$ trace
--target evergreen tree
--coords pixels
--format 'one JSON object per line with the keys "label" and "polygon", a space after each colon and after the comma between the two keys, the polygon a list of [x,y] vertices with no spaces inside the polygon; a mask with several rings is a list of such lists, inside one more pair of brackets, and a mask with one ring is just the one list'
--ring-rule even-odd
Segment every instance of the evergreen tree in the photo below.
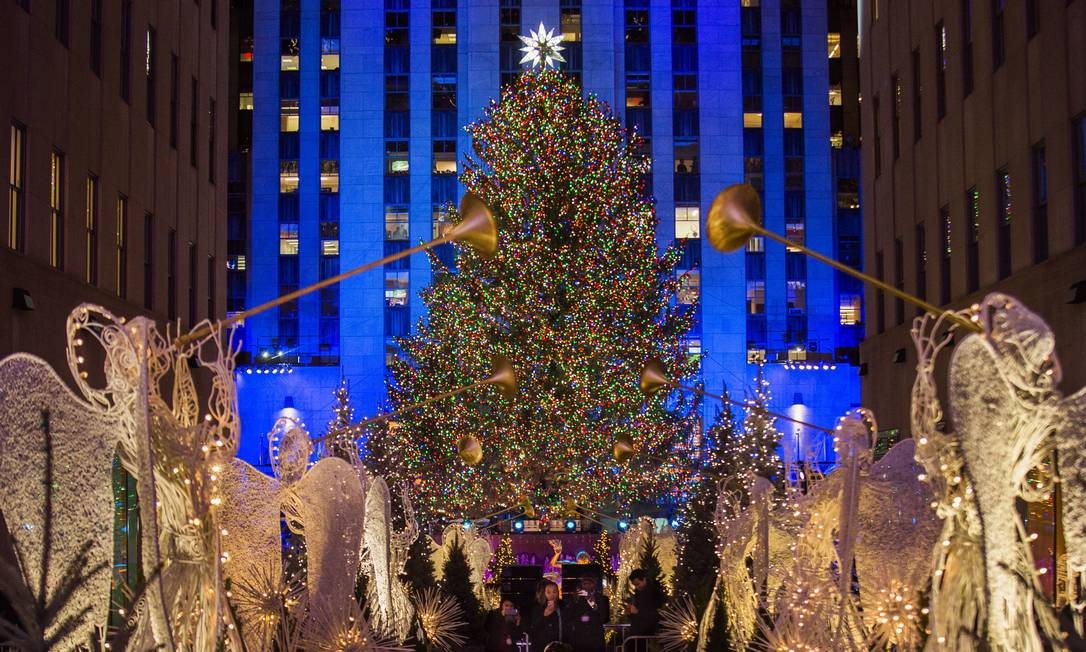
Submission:
{"label": "evergreen tree", "polygon": [[429,537],[420,535],[410,546],[402,575],[408,586],[409,592],[413,595],[425,589],[436,585],[435,570],[430,548]]}
{"label": "evergreen tree", "polygon": [[491,584],[500,585],[502,572],[506,568],[515,564],[516,562],[513,552],[511,535],[505,534],[501,538],[498,548],[490,561],[488,568]]}
{"label": "evergreen tree", "polygon": [[359,450],[356,440],[359,434],[353,423],[353,408],[350,404],[349,387],[346,379],[342,379],[340,384],[335,393],[335,402],[333,406],[333,416],[327,425],[325,435],[332,435],[321,443],[320,457],[339,457],[352,463],[359,458]]}
{"label": "evergreen tree", "polygon": [[733,465],[724,469],[731,475],[740,476],[748,471],[771,480],[780,485],[784,480],[781,460],[777,453],[777,449],[780,444],[781,436],[775,425],[776,418],[769,414],[768,408],[771,398],[771,394],[768,381],[764,379],[763,368],[759,366],[757,377],[757,386],[752,397],[747,402],[748,406],[740,437],[736,439],[730,453]]}
{"label": "evergreen tree", "polygon": [[611,538],[608,532],[604,528],[601,532],[594,545],[594,562],[601,567],[601,579],[605,580],[607,586],[612,585],[615,578],[612,563]]}
{"label": "evergreen tree", "polygon": [[443,578],[441,588],[448,595],[456,600],[464,612],[465,627],[462,633],[470,640],[477,634],[482,612],[482,608],[479,600],[475,593],[471,577],[471,571],[461,542],[459,540],[449,550],[442,571]]}
{"label": "evergreen tree", "polygon": [[646,540],[642,548],[639,558],[638,566],[645,574],[649,587],[659,591],[661,606],[668,597],[668,593],[662,568],[659,558],[659,547],[654,534],[650,535]]}
{"label": "evergreen tree", "polygon": [[[474,152],[464,163],[460,182],[492,209],[500,231],[498,253],[487,260],[469,248],[457,248],[455,273],[431,256],[435,271],[431,286],[422,293],[429,318],[399,342],[404,356],[392,362],[389,392],[392,410],[487,377],[494,354],[511,359],[520,384],[518,396],[505,400],[494,388],[474,391],[401,415],[398,428],[389,429],[383,458],[401,478],[413,480],[420,513],[484,513],[523,503],[556,513],[563,501],[621,512],[637,501],[650,500],[686,483],[689,469],[682,447],[696,422],[696,405],[667,403],[662,395],[645,404],[635,381],[646,359],[662,359],[671,378],[685,378],[696,371],[697,360],[687,355],[684,338],[692,323],[693,299],[677,295],[684,277],[676,271],[681,252],[674,246],[659,255],[655,235],[657,218],[642,185],[650,163],[639,152],[641,138],[627,133],[605,104],[583,92],[575,80],[557,71],[527,71],[506,88],[480,121],[469,126]],[[468,434],[481,440],[485,458],[476,466],[467,466],[456,456],[457,442]],[[636,454],[622,465],[617,464],[611,451],[618,437],[631,437]]]}

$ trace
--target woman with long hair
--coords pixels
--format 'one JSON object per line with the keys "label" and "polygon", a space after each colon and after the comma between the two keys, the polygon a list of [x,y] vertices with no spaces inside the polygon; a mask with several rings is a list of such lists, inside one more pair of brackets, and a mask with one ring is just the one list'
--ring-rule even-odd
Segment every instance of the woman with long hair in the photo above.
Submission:
{"label": "woman with long hair", "polygon": [[542,649],[549,643],[563,640],[563,616],[559,601],[559,588],[555,582],[548,580],[543,580],[537,586],[535,603],[532,615],[529,631],[533,649]]}

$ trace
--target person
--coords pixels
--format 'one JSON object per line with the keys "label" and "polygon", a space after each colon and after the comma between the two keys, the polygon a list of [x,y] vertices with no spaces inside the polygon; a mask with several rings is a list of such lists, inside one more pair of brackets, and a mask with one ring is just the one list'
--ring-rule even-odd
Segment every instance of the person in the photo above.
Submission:
{"label": "person", "polygon": [[639,568],[631,572],[629,580],[634,590],[627,600],[626,609],[630,623],[629,636],[642,636],[655,634],[657,630],[659,621],[658,610],[662,606],[664,597],[661,589],[648,579],[647,574]]}
{"label": "person", "polygon": [[580,581],[579,589],[571,599],[566,609],[569,634],[568,640],[572,645],[574,652],[602,652],[604,648],[604,624],[609,620],[610,606],[608,598],[598,592],[596,579],[591,576],[583,576]]}
{"label": "person", "polygon": [[485,648],[486,652],[517,652],[516,641],[520,639],[523,633],[521,617],[512,598],[504,595],[499,607],[488,612],[485,624],[486,637]]}
{"label": "person", "polygon": [[563,616],[559,601],[559,591],[558,586],[555,582],[548,580],[542,580],[537,587],[535,605],[533,611],[529,632],[533,649],[544,649],[550,642],[562,642],[564,626],[562,620]]}

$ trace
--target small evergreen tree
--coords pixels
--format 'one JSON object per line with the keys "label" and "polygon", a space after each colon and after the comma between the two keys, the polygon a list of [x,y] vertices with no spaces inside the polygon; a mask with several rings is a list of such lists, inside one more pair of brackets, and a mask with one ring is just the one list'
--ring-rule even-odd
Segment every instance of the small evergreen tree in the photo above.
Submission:
{"label": "small evergreen tree", "polygon": [[507,534],[502,536],[497,550],[490,561],[488,570],[490,575],[490,583],[500,585],[502,572],[507,567],[514,565],[516,562],[513,552],[511,536]]}
{"label": "small evergreen tree", "polygon": [[603,579],[609,587],[614,581],[614,573],[612,564],[611,541],[609,533],[604,529],[601,532],[594,545],[594,562],[601,567],[602,581]]}
{"label": "small evergreen tree", "polygon": [[444,592],[458,602],[464,613],[465,625],[461,633],[470,640],[475,638],[482,614],[481,604],[475,593],[471,578],[471,571],[461,542],[459,540],[450,548],[442,570],[443,579],[441,587]]}
{"label": "small evergreen tree", "polygon": [[320,457],[339,457],[351,463],[359,459],[360,453],[356,440],[358,433],[353,424],[353,408],[350,404],[349,387],[346,379],[342,379],[340,384],[335,393],[335,402],[333,406],[333,417],[329,422],[326,428],[325,435],[332,435],[322,443]]}
{"label": "small evergreen tree", "polygon": [[409,592],[413,595],[425,589],[436,585],[434,564],[431,555],[429,540],[427,536],[419,536],[410,546],[404,568],[403,577],[408,586]]}
{"label": "small evergreen tree", "polygon": [[659,548],[654,534],[650,534],[643,546],[639,559],[638,566],[645,574],[649,587],[654,587],[660,594],[660,605],[664,603],[668,597],[663,570],[659,558]]}

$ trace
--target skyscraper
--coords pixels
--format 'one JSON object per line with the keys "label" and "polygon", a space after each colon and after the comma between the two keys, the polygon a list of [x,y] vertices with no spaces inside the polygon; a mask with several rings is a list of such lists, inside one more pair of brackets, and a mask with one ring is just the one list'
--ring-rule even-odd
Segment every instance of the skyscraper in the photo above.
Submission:
{"label": "skyscraper", "polygon": [[[564,34],[564,68],[645,138],[644,151],[654,162],[645,187],[657,200],[660,244],[683,239],[684,302],[700,299],[698,322],[688,341],[691,353],[703,357],[702,379],[712,392],[726,385],[736,397],[752,386],[757,362],[764,360],[778,410],[828,425],[858,399],[853,332],[863,310],[858,299],[849,303],[848,321],[839,295],[860,293],[840,287],[830,269],[809,264],[801,254],[755,239],[745,254],[720,254],[701,238],[702,221],[715,194],[730,184],[749,180],[763,193],[768,228],[831,255],[838,253],[839,198],[834,173],[835,145],[844,144],[843,121],[831,131],[831,71],[842,52],[844,3],[746,0],[726,3],[685,0],[530,0],[340,3],[336,0],[257,0],[253,26],[252,213],[247,260],[249,306],[428,239],[445,228],[445,207],[463,193],[455,177],[471,146],[462,126],[477,119],[505,82],[520,73],[520,38],[541,23]],[[384,396],[385,361],[396,354],[395,339],[425,315],[418,293],[431,281],[428,261],[417,255],[249,320],[244,331],[251,362],[239,371],[245,455],[257,462],[265,455],[259,436],[281,409],[295,408],[320,432],[342,377],[350,381],[352,399],[362,415],[376,413]],[[806,449],[790,436],[785,450]],[[437,254],[451,261],[451,244]],[[824,460],[831,451],[812,452]]]}

